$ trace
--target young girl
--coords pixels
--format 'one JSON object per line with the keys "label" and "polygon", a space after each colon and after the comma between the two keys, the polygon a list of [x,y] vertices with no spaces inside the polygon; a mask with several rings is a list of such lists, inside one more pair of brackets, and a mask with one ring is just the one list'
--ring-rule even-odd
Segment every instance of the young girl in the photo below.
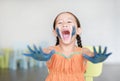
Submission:
{"label": "young girl", "polygon": [[[92,63],[96,63],[103,62],[111,53],[106,54],[107,47],[105,47],[105,49],[103,53],[101,51],[101,47],[99,47],[99,51],[97,54],[95,47],[93,47],[94,51],[95,52],[91,52],[89,49],[85,48],[82,47],[80,33],[81,35],[81,28],[80,23],[76,16],[70,12],[63,12],[59,14],[58,14],[54,21],[53,28],[53,32],[57,40],[56,44],[55,46],[51,46],[45,49],[42,49],[40,46],[39,49],[34,45],[34,50],[29,47],[31,46],[28,46],[28,48],[30,52],[30,54],[25,54],[23,55],[29,56],[35,59],[36,60],[42,61],[46,61],[49,72],[48,77],[47,75],[46,81],[85,81],[84,78],[84,73],[86,69],[87,60],[91,61]],[[76,39],[77,41],[77,46],[76,43]]]}

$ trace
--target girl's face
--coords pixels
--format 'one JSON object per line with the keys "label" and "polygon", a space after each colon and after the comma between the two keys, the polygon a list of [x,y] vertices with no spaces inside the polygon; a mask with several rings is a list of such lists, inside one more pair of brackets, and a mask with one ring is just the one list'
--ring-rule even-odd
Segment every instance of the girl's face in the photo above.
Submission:
{"label": "girl's face", "polygon": [[76,34],[79,34],[78,30],[79,32],[80,28],[77,27],[77,25],[75,17],[69,13],[63,13],[61,14],[57,17],[55,27],[55,31],[57,35],[58,36],[60,41],[65,44],[69,44],[70,43],[74,40],[76,39]]}

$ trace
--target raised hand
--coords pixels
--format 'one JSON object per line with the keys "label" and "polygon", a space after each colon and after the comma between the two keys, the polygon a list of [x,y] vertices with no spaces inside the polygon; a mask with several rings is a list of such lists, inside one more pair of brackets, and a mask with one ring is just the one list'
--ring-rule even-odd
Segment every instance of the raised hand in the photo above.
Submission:
{"label": "raised hand", "polygon": [[37,50],[37,48],[34,44],[33,46],[34,50],[32,49],[31,48],[29,45],[27,46],[30,53],[24,53],[23,55],[30,57],[31,57],[36,60],[41,61],[48,61],[55,52],[54,50],[50,51],[50,53],[47,53],[43,52],[42,48],[40,46]]}
{"label": "raised hand", "polygon": [[99,50],[97,54],[97,52],[95,46],[93,46],[94,54],[94,55],[95,56],[91,57],[85,54],[83,54],[84,58],[85,58],[92,62],[93,63],[99,63],[105,61],[108,57],[109,56],[113,53],[105,53],[107,52],[107,48],[106,46],[104,50],[102,54],[101,47],[102,46],[99,46]]}

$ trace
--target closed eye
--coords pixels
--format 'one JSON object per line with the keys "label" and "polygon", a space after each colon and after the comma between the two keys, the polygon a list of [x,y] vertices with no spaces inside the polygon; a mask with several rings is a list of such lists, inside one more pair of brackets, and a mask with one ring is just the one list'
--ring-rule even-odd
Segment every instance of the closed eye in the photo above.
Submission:
{"label": "closed eye", "polygon": [[57,21],[57,24],[62,24],[63,22],[64,21],[61,20]]}
{"label": "closed eye", "polygon": [[62,22],[58,22],[58,24],[62,24]]}
{"label": "closed eye", "polygon": [[72,23],[72,21],[67,21],[67,23]]}

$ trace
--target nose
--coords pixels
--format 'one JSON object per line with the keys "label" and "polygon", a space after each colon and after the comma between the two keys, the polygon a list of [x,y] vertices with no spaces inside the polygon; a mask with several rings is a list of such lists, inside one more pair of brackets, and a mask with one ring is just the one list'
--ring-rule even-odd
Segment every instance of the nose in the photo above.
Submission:
{"label": "nose", "polygon": [[67,23],[65,21],[63,24],[63,27],[68,27]]}

